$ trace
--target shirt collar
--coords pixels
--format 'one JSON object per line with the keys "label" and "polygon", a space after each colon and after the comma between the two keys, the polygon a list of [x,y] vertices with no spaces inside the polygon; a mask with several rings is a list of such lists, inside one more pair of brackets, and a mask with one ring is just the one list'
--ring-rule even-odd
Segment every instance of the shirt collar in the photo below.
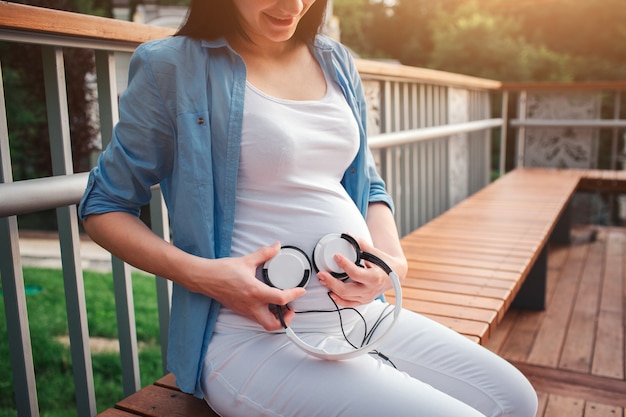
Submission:
{"label": "shirt collar", "polygon": [[[212,49],[224,47],[230,47],[229,42],[223,37],[212,40],[202,40],[202,46],[208,48],[212,48]],[[319,49],[329,51],[333,50],[333,47],[326,37],[317,35],[315,38],[313,44],[314,47]]]}
{"label": "shirt collar", "polygon": [[230,47],[226,39],[222,37],[212,40],[201,40],[201,44],[203,47],[215,49],[216,48],[226,47]]}

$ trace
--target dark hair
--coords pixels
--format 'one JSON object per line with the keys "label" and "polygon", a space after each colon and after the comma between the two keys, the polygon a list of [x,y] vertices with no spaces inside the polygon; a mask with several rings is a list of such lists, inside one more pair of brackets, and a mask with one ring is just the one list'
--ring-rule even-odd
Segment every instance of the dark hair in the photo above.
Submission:
{"label": "dark hair", "polygon": [[[198,39],[213,40],[231,33],[242,30],[237,19],[236,10],[232,0],[191,0],[187,15],[186,21],[177,32],[175,36],[188,36]],[[306,42],[312,42],[315,36],[318,32],[324,20],[327,2],[329,0],[316,0],[299,23],[294,36]]]}

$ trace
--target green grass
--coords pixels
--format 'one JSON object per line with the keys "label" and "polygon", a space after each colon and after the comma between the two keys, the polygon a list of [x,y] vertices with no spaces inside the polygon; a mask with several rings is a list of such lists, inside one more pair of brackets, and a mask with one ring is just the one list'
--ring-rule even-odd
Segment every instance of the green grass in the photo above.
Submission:
{"label": "green grass", "polygon": [[[67,417],[76,415],[72,369],[69,348],[57,339],[68,334],[62,271],[52,269],[24,268],[24,281],[26,286],[38,286],[43,289],[39,294],[27,295],[27,306],[40,412],[41,417]],[[132,278],[138,341],[140,345],[140,370],[142,387],[162,376],[155,282],[153,277],[133,272]],[[84,278],[89,332],[91,337],[117,338],[117,324],[113,291],[113,282],[111,274],[85,271]],[[118,352],[106,353],[93,353],[92,358],[97,406],[98,412],[110,407],[123,398],[120,360]],[[17,415],[16,411],[8,344],[4,300],[0,297],[0,383],[0,417],[13,417]]]}

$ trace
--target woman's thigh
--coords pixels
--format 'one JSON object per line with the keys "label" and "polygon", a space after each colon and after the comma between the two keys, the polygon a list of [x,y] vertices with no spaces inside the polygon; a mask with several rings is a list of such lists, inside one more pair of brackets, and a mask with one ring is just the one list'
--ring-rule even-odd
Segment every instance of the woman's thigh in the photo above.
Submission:
{"label": "woman's thigh", "polygon": [[[502,412],[518,406],[506,390],[528,390],[527,381],[517,371],[501,359],[463,337],[417,314],[404,311],[396,326],[379,346],[379,351],[391,359],[387,362],[374,355],[365,355],[347,361],[322,361],[309,356],[297,347],[283,334],[250,333],[230,334],[216,334],[209,348],[203,374],[203,389],[208,403],[220,414],[226,416],[383,416],[460,416],[507,415],[532,416],[523,411],[519,414],[503,414]],[[508,379],[504,385],[500,379]]]}
{"label": "woman's thigh", "polygon": [[221,352],[209,352],[202,377],[205,398],[214,410],[223,416],[300,416],[304,417],[361,416],[457,416],[484,416],[465,404],[430,386],[367,355],[344,361],[324,361],[311,357],[298,348],[283,335],[265,335],[248,341],[229,335],[216,335],[217,339],[230,338],[226,345],[219,341]]}
{"label": "woman's thigh", "polygon": [[534,388],[520,372],[508,362],[482,346],[428,318],[410,311],[404,310],[393,331],[381,343],[378,349],[400,370],[421,381],[471,406],[488,416],[507,416],[534,417],[537,409],[537,398]]}

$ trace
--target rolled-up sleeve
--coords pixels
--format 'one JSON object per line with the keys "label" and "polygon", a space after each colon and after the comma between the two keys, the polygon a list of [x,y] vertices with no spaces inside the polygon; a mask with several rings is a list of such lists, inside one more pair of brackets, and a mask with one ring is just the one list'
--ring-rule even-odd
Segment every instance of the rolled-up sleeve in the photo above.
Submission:
{"label": "rolled-up sleeve", "polygon": [[128,89],[120,97],[120,119],[115,127],[111,142],[99,159],[96,167],[90,172],[87,187],[79,205],[79,216],[83,219],[89,215],[117,211],[138,215],[141,207],[149,202],[151,195],[150,186],[157,184],[171,172],[175,145],[175,118],[171,117],[172,109],[168,109],[155,77],[155,72],[161,77],[175,75],[167,73],[168,68],[163,68],[150,62],[146,49],[150,45],[142,45],[134,53],[130,64]]}
{"label": "rolled-up sleeve", "polygon": [[375,161],[370,151],[367,155],[368,170],[370,179],[369,196],[368,203],[374,203],[381,202],[386,204],[393,213],[395,209],[392,197],[389,194],[386,189],[386,185],[376,168]]}

